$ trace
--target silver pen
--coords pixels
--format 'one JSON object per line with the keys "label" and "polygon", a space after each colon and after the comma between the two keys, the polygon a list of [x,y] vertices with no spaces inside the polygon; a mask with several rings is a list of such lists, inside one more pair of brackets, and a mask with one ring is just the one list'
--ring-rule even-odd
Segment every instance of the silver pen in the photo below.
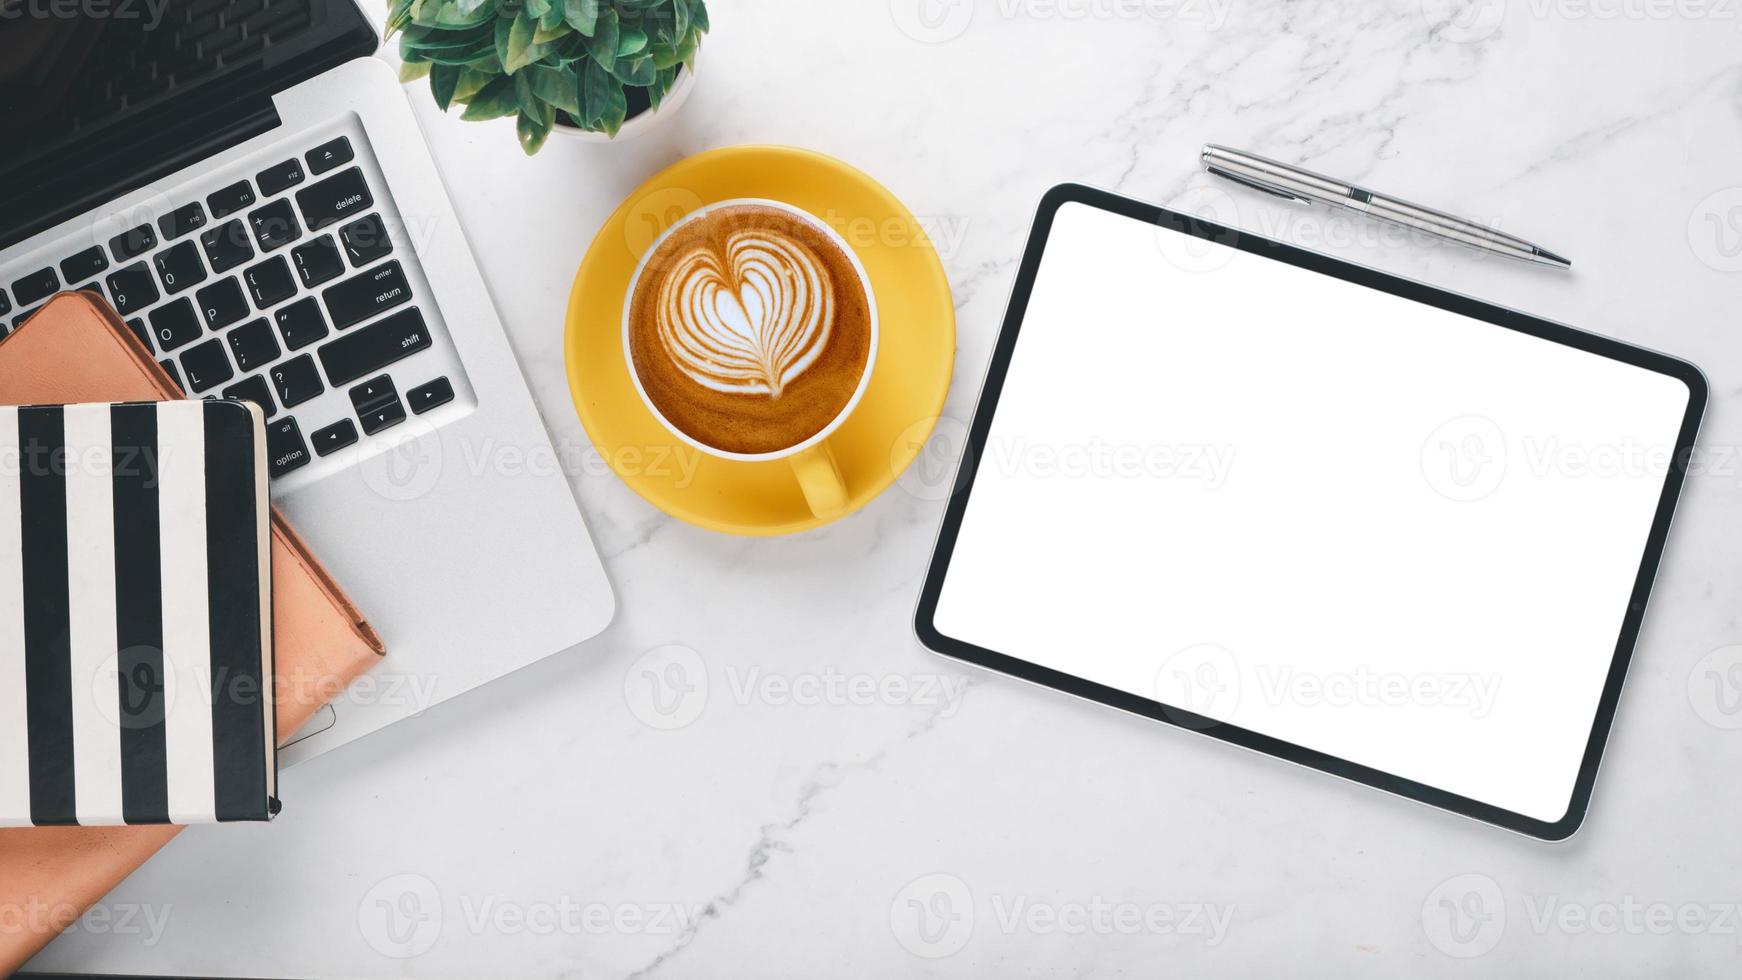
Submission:
{"label": "silver pen", "polygon": [[1522,239],[1446,213],[1378,193],[1276,161],[1213,144],[1206,144],[1202,151],[1202,164],[1210,173],[1261,191],[1306,204],[1324,203],[1360,212],[1435,236],[1494,253],[1567,270],[1572,261]]}

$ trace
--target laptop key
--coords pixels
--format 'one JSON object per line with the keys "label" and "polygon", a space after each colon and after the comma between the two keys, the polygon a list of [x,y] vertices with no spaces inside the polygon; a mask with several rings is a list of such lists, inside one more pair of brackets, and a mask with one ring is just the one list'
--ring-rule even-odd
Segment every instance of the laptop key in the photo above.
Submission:
{"label": "laptop key", "polygon": [[258,309],[265,310],[277,305],[295,294],[296,287],[288,266],[283,257],[274,257],[248,269],[244,276]]}
{"label": "laptop key", "polygon": [[312,355],[305,354],[277,366],[269,372],[273,385],[286,408],[290,408],[319,396],[325,391]]}
{"label": "laptop key", "polygon": [[125,321],[126,326],[144,345],[148,352],[154,351],[150,332],[141,318],[132,318]]}
{"label": "laptop key", "polygon": [[109,262],[101,246],[93,246],[59,263],[63,280],[69,283],[77,282],[97,276],[109,268]]}
{"label": "laptop key", "polygon": [[152,332],[157,341],[159,350],[167,353],[194,341],[205,334],[191,302],[185,298],[154,310],[149,315]]}
{"label": "laptop key", "polygon": [[252,371],[271,363],[281,357],[281,352],[268,321],[261,317],[230,332],[226,337],[237,364],[245,372]]}
{"label": "laptop key", "polygon": [[204,281],[208,276],[199,254],[199,249],[193,241],[186,241],[157,254],[152,258],[168,295],[175,295]]}
{"label": "laptop key", "polygon": [[144,262],[136,262],[109,275],[106,280],[110,296],[118,312],[124,315],[156,303],[161,297],[155,280]]}
{"label": "laptop key", "polygon": [[372,207],[374,202],[360,169],[353,167],[296,192],[295,198],[310,231],[319,230]]}
{"label": "laptop key", "polygon": [[199,394],[231,381],[235,376],[223,342],[217,338],[213,338],[190,349],[181,356],[181,366],[189,384],[191,393]]}
{"label": "laptop key", "polygon": [[260,172],[255,176],[263,195],[270,196],[276,195],[303,182],[304,174],[301,162],[293,158]]}
{"label": "laptop key", "polygon": [[393,244],[379,215],[373,214],[341,227],[340,236],[353,267],[362,267],[390,254],[393,249]]}
{"label": "laptop key", "polygon": [[60,289],[60,282],[53,268],[45,268],[19,279],[12,284],[12,291],[20,308],[32,306],[56,292]]}
{"label": "laptop key", "polygon": [[432,343],[428,329],[419,310],[410,308],[359,330],[345,335],[319,348],[318,353],[331,385],[345,385],[378,371],[393,363],[431,347]]}
{"label": "laptop key", "polygon": [[312,437],[315,452],[323,457],[356,443],[359,437],[356,427],[350,420],[346,419],[316,431]]}
{"label": "laptop key", "polygon": [[158,243],[156,233],[150,224],[144,224],[125,232],[110,239],[109,246],[117,261],[126,261],[144,254],[155,248]]}
{"label": "laptop key", "polygon": [[242,219],[235,219],[204,233],[201,237],[201,244],[213,273],[224,273],[252,259],[255,253],[249,233]]}
{"label": "laptop key", "polygon": [[331,320],[335,327],[342,330],[410,300],[411,290],[398,261],[392,261],[325,290],[322,294]]}
{"label": "laptop key", "polygon": [[397,391],[391,376],[383,374],[351,389],[348,394],[358,414],[366,414],[375,408],[391,401],[396,401],[398,397]]}
{"label": "laptop key", "polygon": [[186,387],[176,366],[172,360],[159,361],[160,365],[169,376],[175,386],[185,394],[186,392]]}
{"label": "laptop key", "polygon": [[311,461],[311,457],[295,417],[287,417],[269,423],[267,430],[267,444],[270,475],[275,478],[288,474]]}
{"label": "laptop key", "polygon": [[218,331],[242,320],[250,311],[247,301],[238,282],[233,276],[200,290],[196,294],[197,303],[203,314],[210,330]]}
{"label": "laptop key", "polygon": [[0,289],[0,317],[10,312],[11,308],[11,303],[5,291]]}
{"label": "laptop key", "polygon": [[275,315],[278,328],[287,348],[294,351],[324,339],[328,336],[329,330],[320,310],[317,300],[311,296],[278,310]]}
{"label": "laptop key", "polygon": [[219,220],[253,205],[256,200],[253,189],[245,179],[222,189],[208,196],[206,203],[214,220]]}
{"label": "laptop key", "polygon": [[345,271],[344,260],[330,235],[299,246],[292,251],[292,258],[299,276],[305,288],[314,288],[339,276]]}
{"label": "laptop key", "polygon": [[454,390],[448,378],[443,377],[412,389],[407,394],[407,399],[413,412],[420,415],[454,400]]}
{"label": "laptop key", "polygon": [[240,399],[254,402],[261,407],[266,418],[270,419],[278,412],[266,382],[260,375],[252,375],[239,382],[224,389],[223,396],[228,399]]}
{"label": "laptop key", "polygon": [[206,223],[206,216],[203,208],[199,202],[193,202],[159,218],[158,227],[164,240],[168,241],[203,227]]}
{"label": "laptop key", "polygon": [[373,435],[404,422],[407,417],[406,408],[396,397],[390,402],[375,407],[367,413],[360,415],[360,419],[364,433]]}
{"label": "laptop key", "polygon": [[316,175],[320,175],[352,160],[354,155],[350,142],[347,137],[342,136],[319,146],[308,152],[306,156],[311,172]]}
{"label": "laptop key", "polygon": [[289,200],[279,200],[270,203],[252,212],[249,219],[257,242],[262,252],[270,252],[297,239],[302,234]]}

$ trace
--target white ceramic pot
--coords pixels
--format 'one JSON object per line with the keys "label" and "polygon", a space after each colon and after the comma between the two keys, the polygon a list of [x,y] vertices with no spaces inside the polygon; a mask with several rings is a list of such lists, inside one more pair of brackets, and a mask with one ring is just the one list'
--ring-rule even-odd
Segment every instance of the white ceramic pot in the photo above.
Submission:
{"label": "white ceramic pot", "polygon": [[585,142],[620,142],[633,139],[656,128],[676,114],[688,98],[695,84],[695,71],[688,67],[680,70],[674,86],[657,109],[651,109],[627,120],[614,138],[606,134],[564,125],[559,123],[552,128],[552,134]]}

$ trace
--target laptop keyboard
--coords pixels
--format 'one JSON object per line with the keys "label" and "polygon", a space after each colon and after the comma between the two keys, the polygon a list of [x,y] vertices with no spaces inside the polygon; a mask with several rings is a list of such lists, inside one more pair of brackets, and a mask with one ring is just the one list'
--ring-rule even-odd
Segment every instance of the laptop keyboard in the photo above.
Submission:
{"label": "laptop keyboard", "polygon": [[[456,400],[451,355],[427,356],[437,344],[407,269],[417,267],[416,257],[390,234],[384,208],[348,136],[338,136],[183,203],[172,200],[159,216],[30,272],[0,280],[0,338],[23,323],[46,298],[65,288],[84,289],[106,296],[179,387],[192,397],[250,399],[267,414],[269,470],[278,479]],[[319,414],[302,418],[309,403],[318,403]],[[346,397],[321,399],[332,391]]]}

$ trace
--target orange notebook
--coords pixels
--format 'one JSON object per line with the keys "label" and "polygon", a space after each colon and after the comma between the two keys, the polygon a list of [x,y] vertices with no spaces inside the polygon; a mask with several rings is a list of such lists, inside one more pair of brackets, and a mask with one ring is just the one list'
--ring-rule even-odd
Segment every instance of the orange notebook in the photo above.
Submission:
{"label": "orange notebook", "polygon": [[[0,405],[169,400],[184,396],[106,302],[87,293],[73,292],[55,296],[17,332],[0,341]],[[0,907],[26,911],[20,922],[0,932],[0,976],[8,976],[164,846],[182,829],[174,826],[0,829]],[[285,737],[297,732],[327,700],[376,664],[384,653],[382,642],[280,514],[273,509],[271,535],[277,731]]]}

